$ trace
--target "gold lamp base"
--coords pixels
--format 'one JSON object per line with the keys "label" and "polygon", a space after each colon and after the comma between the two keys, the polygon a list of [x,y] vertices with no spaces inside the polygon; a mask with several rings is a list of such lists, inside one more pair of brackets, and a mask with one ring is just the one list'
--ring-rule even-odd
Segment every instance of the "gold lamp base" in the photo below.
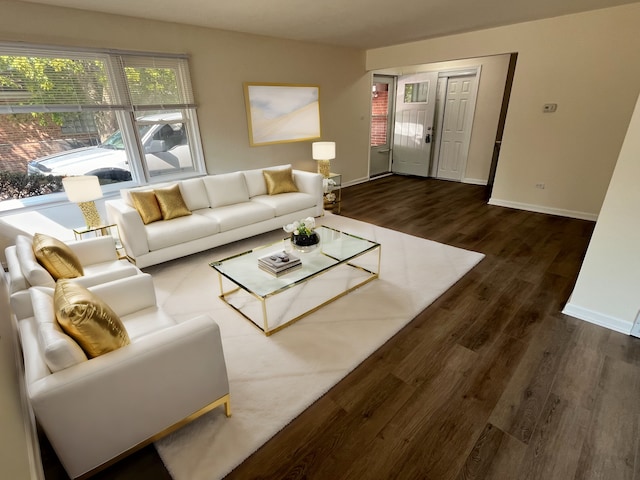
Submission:
{"label": "gold lamp base", "polygon": [[330,175],[330,160],[317,160],[318,173],[322,174],[324,178],[328,178]]}
{"label": "gold lamp base", "polygon": [[84,217],[86,224],[88,228],[93,228],[98,227],[102,225],[102,221],[98,212],[94,201],[90,201],[86,202],[81,202],[78,204]]}

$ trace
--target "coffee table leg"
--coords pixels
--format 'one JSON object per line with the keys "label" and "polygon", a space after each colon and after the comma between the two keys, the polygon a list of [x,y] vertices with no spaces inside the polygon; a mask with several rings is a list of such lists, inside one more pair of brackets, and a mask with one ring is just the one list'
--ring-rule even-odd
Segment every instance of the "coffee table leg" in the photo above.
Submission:
{"label": "coffee table leg", "polygon": [[269,337],[270,333],[268,325],[268,320],[266,303],[266,299],[261,299],[263,315],[263,329],[264,333]]}

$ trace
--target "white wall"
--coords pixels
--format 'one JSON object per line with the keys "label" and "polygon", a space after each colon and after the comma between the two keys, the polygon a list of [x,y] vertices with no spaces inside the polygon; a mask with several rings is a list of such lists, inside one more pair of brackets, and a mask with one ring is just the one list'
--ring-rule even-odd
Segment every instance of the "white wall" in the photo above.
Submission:
{"label": "white wall", "polygon": [[[629,5],[416,42],[367,51],[366,69],[371,70],[514,52],[519,54],[494,188],[492,203],[594,220],[599,213],[640,87],[640,64],[637,60],[637,53],[640,49],[640,37],[637,33],[640,22],[640,3]],[[541,113],[544,103],[558,103],[558,111],[552,114]],[[544,190],[534,188],[536,183],[546,183]]]}
{"label": "white wall", "polygon": [[640,98],[639,96],[620,154],[590,243],[573,292],[564,313],[628,334],[640,309],[640,255],[638,251],[640,244]]}

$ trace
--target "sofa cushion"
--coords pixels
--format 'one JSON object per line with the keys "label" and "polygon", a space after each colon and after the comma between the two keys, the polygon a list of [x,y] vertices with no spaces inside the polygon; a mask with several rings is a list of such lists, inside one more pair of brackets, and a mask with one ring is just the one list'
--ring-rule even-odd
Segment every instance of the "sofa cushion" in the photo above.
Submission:
{"label": "sofa cushion", "polygon": [[308,208],[314,207],[316,203],[314,197],[306,193],[298,192],[294,192],[290,193],[285,193],[277,195],[264,195],[255,197],[250,200],[253,202],[260,203],[268,206],[274,210],[276,216],[281,216]]}
{"label": "sofa cushion", "polygon": [[210,206],[213,208],[241,203],[249,201],[249,196],[246,183],[245,178],[242,172],[235,172],[224,174],[207,176],[203,179],[209,199]]}
{"label": "sofa cushion", "polygon": [[71,337],[64,333],[56,319],[54,309],[53,288],[34,287],[30,289],[31,301],[33,306],[34,316],[37,326],[39,348],[50,371],[55,372],[65,369],[87,360],[87,356],[82,349]]}
{"label": "sofa cushion", "polygon": [[179,186],[176,184],[173,186],[154,190],[156,198],[164,220],[168,220],[184,216],[191,215],[191,211],[187,207],[183,199]]}
{"label": "sofa cushion", "polygon": [[33,250],[33,243],[32,238],[20,235],[16,239],[16,255],[22,272],[28,283],[32,286],[47,286],[51,287],[55,286],[55,280],[43,266],[38,263]]}
{"label": "sofa cushion", "polygon": [[163,219],[162,212],[156,196],[154,190],[147,190],[145,191],[130,191],[129,194],[135,208],[138,212],[144,224],[148,224]]}
{"label": "sofa cushion", "polygon": [[[203,210],[195,210],[193,215],[181,217],[166,221],[149,224],[146,228],[147,241],[149,246],[149,250],[153,251],[194,240],[216,234],[220,231],[218,220],[206,218],[201,215],[196,214]],[[205,211],[211,211],[208,207]]]}
{"label": "sofa cushion", "polygon": [[76,254],[63,242],[51,236],[39,233],[34,234],[32,246],[35,256],[38,261],[49,273],[55,280],[80,277],[84,275],[82,264]]}
{"label": "sofa cushion", "polygon": [[181,181],[179,184],[183,199],[188,209],[191,211],[210,207],[209,200],[205,186],[202,178],[195,178]]}
{"label": "sofa cushion", "polygon": [[294,181],[291,168],[286,169],[268,169],[263,171],[263,174],[267,188],[267,193],[270,195],[275,195],[279,194],[299,191]]}
{"label": "sofa cushion", "polygon": [[78,343],[90,359],[117,349],[130,343],[129,337],[126,330],[119,317],[114,313],[112,309],[97,296],[84,287],[67,280],[62,280],[56,283],[54,295],[54,308],[56,317],[62,329]]}
{"label": "sofa cushion", "polygon": [[202,215],[216,219],[220,227],[220,231],[223,232],[267,220],[275,217],[275,213],[274,209],[264,204],[260,204],[251,201],[212,209]]}

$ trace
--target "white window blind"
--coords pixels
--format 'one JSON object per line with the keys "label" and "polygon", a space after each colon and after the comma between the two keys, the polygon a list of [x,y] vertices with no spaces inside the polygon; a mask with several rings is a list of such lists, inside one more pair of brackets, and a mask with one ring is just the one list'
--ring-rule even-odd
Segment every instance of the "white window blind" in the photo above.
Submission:
{"label": "white window blind", "polygon": [[195,107],[188,66],[186,59],[178,58],[145,57],[140,56],[122,56],[124,77],[122,81],[126,82],[133,110],[153,110],[168,109],[191,108]]}
{"label": "white window blind", "polygon": [[101,110],[156,110],[182,108],[195,108],[187,59],[181,56],[157,56],[115,52],[71,51],[0,44],[0,113],[20,113],[67,112]]}

